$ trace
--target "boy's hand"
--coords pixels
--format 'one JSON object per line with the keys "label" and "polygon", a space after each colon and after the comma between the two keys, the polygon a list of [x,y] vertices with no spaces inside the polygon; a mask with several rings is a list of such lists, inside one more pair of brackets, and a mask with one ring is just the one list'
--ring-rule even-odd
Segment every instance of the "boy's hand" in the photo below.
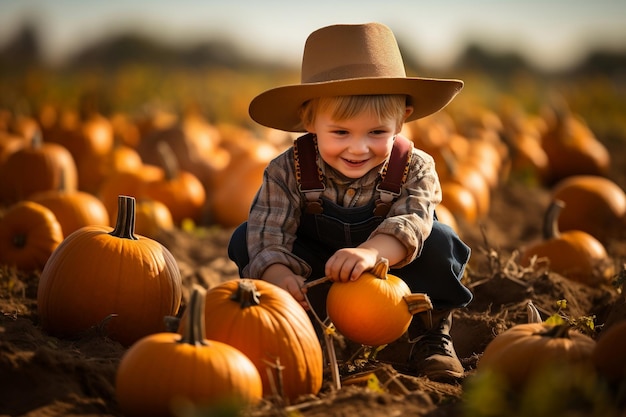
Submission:
{"label": "boy's hand", "polygon": [[275,264],[268,268],[263,275],[262,279],[280,287],[290,293],[295,300],[306,310],[311,309],[302,291],[302,287],[305,281],[304,277],[294,274],[290,269],[283,265]]}
{"label": "boy's hand", "polygon": [[370,248],[345,248],[339,250],[328,259],[325,268],[325,273],[331,280],[340,282],[355,281],[366,271],[372,269],[375,265],[379,257],[378,251]]}

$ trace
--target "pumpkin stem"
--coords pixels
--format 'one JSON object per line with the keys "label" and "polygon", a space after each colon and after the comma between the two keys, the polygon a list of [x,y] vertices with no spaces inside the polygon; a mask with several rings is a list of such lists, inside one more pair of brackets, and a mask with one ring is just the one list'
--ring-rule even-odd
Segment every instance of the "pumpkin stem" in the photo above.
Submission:
{"label": "pumpkin stem", "polygon": [[454,155],[449,149],[445,147],[441,147],[439,150],[441,156],[443,157],[444,165],[450,175],[453,177],[458,174],[458,167],[459,163]]}
{"label": "pumpkin stem", "polygon": [[70,191],[69,190],[69,188],[67,184],[67,180],[66,169],[64,165],[60,170],[59,175],[59,182],[57,191],[61,193]]}
{"label": "pumpkin stem", "polygon": [[165,177],[166,180],[170,181],[178,177],[179,166],[178,161],[174,152],[171,147],[167,142],[163,141],[159,141],[157,144],[157,151],[161,159],[162,165],[164,169]]}
{"label": "pumpkin stem", "polygon": [[414,315],[423,312],[432,310],[433,306],[430,298],[427,294],[421,293],[413,293],[404,296],[403,299],[407,303],[409,314]]}
{"label": "pumpkin stem", "polygon": [[181,338],[178,342],[194,345],[208,345],[208,341],[206,340],[205,317],[205,313],[206,289],[195,283],[190,297],[189,308],[189,315],[186,323],[185,330]]}
{"label": "pumpkin stem", "polygon": [[563,324],[552,326],[548,329],[544,331],[537,333],[538,335],[553,338],[570,338],[569,332],[571,325],[567,323]]}
{"label": "pumpkin stem", "polygon": [[565,207],[565,203],[561,200],[556,199],[551,202],[548,208],[544,217],[543,230],[543,236],[544,240],[555,239],[560,237],[560,231],[558,225],[558,218],[562,209]]}
{"label": "pumpkin stem", "polygon": [[374,266],[371,271],[371,274],[381,279],[387,279],[387,276],[389,267],[389,263],[388,259],[384,258],[381,257]]}
{"label": "pumpkin stem", "polygon": [[120,238],[124,238],[132,240],[139,240],[134,234],[135,220],[135,208],[136,202],[134,197],[120,195],[118,198],[118,216],[114,230],[109,233],[111,235]]}
{"label": "pumpkin stem", "polygon": [[27,235],[24,233],[20,233],[15,235],[12,237],[12,245],[15,249],[16,248],[20,249],[25,247],[27,242]]}
{"label": "pumpkin stem", "polygon": [[34,149],[40,149],[43,145],[43,138],[41,133],[39,129],[36,129],[32,136],[31,141],[31,147]]}
{"label": "pumpkin stem", "polygon": [[237,291],[232,295],[230,299],[239,303],[241,308],[245,308],[258,305],[260,304],[260,294],[252,279],[243,279],[238,282]]}

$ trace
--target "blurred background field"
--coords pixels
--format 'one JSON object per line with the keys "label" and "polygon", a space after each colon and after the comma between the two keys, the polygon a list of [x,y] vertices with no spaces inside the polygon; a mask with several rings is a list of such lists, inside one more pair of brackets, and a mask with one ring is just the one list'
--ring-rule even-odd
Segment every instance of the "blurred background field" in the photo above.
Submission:
{"label": "blurred background field", "polygon": [[[615,181],[608,189],[622,212],[609,212],[599,201],[577,195],[565,210],[582,222],[574,226],[593,231],[606,247],[610,264],[620,271],[626,258],[626,57],[626,2],[620,0],[474,1],[358,0],[320,0],[313,2],[184,0],[175,2],[140,0],[0,0],[0,225],[15,202],[37,196],[14,192],[32,179],[40,190],[56,192],[68,174],[67,165],[41,172],[13,157],[35,146],[30,141],[40,130],[43,141],[67,146],[75,163],[74,187],[98,198],[108,218],[96,222],[115,224],[118,194],[137,196],[136,233],[159,241],[173,252],[185,283],[184,300],[192,283],[208,287],[238,277],[237,267],[225,255],[232,228],[244,220],[267,161],[291,143],[291,136],[256,125],[248,115],[249,100],[265,89],[299,81],[299,63],[306,36],[316,28],[337,23],[384,22],[396,33],[409,75],[464,79],[465,89],[443,112],[408,125],[405,134],[435,157],[442,182],[443,203],[437,208],[439,219],[455,227],[474,252],[465,278],[477,297],[455,320],[455,345],[469,374],[495,331],[526,320],[528,298],[545,314],[552,312],[555,300],[567,299],[571,316],[596,316],[596,329],[625,316],[624,292],[612,283],[578,283],[542,269],[518,266],[517,254],[542,236],[542,220],[557,181],[576,175],[593,175]],[[89,331],[77,341],[54,338],[41,330],[36,299],[39,275],[49,251],[38,266],[15,267],[17,257],[0,258],[0,337],[1,359],[0,409],[10,415],[47,416],[87,415],[120,416],[113,385],[118,362],[125,348]],[[419,385],[396,406],[406,415],[462,416],[458,408],[463,393],[460,385]],[[351,401],[333,405],[339,415],[381,416],[374,403],[390,416],[392,401],[352,395]],[[567,395],[546,394],[545,399],[562,400],[567,405],[547,416],[566,415],[565,408],[579,405],[580,392],[573,389]],[[165,141],[177,157],[179,175],[174,177],[158,150]],[[514,403],[499,415],[524,415]],[[330,416],[329,407],[323,404],[309,414]],[[79,208],[98,203],[80,193]],[[624,405],[623,389],[614,404]],[[528,286],[519,286],[520,278],[528,280]],[[54,215],[70,212],[60,207]]]}
{"label": "blurred background field", "polygon": [[378,20],[391,26],[399,40],[409,75],[462,78],[467,83],[458,106],[478,104],[497,110],[503,97],[513,98],[530,111],[537,111],[555,93],[562,94],[575,112],[581,113],[601,137],[621,136],[626,129],[623,111],[626,98],[626,36],[623,23],[626,7],[622,2],[606,0],[597,2],[552,0],[547,2],[445,1],[434,4],[410,1],[385,2],[384,7],[373,1],[317,2],[315,6],[303,2],[199,1],[166,2],[156,1],[3,1],[0,5],[0,107],[16,112],[37,112],[44,104],[73,108],[88,97],[103,113],[124,112],[135,114],[160,107],[177,111],[196,106],[211,122],[232,121],[255,129],[247,115],[247,104],[258,92],[276,85],[298,81],[299,61],[306,36],[318,27],[335,23],[354,23]]}

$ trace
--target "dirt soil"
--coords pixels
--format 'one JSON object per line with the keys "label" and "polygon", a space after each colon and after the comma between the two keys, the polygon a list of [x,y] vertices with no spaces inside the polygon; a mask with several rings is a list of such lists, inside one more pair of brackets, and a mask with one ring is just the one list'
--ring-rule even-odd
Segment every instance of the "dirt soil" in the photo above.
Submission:
{"label": "dirt soil", "polygon": [[[252,416],[286,415],[293,416],[424,416],[437,417],[465,415],[467,384],[485,347],[498,333],[514,324],[527,322],[527,302],[531,300],[545,318],[556,312],[556,301],[567,299],[566,314],[572,318],[595,316],[596,332],[604,325],[626,317],[623,297],[614,285],[593,288],[570,281],[540,266],[524,269],[517,264],[517,253],[522,247],[540,236],[541,220],[550,195],[546,189],[505,182],[493,194],[490,215],[478,225],[461,225],[461,235],[474,251],[465,282],[474,294],[474,300],[467,308],[456,311],[452,333],[457,351],[467,371],[466,379],[447,383],[440,383],[404,374],[381,360],[370,363],[370,369],[382,384],[382,389],[374,390],[363,384],[346,384],[339,390],[332,389],[331,380],[327,378],[322,391],[316,396],[285,408],[268,402],[245,412]],[[76,416],[121,416],[115,397],[114,380],[117,366],[125,348],[94,329],[73,340],[62,340],[45,334],[38,325],[36,302],[38,275],[20,273],[5,267],[0,270],[0,415],[39,417]],[[235,265],[226,258],[226,248],[231,230],[208,228],[191,233],[179,230],[162,235],[159,239],[176,257],[187,289],[193,282],[208,287],[238,277]],[[618,267],[626,260],[626,247],[623,240],[617,239],[606,247]],[[593,412],[579,414],[573,409],[559,410],[552,415],[593,415]],[[570,407],[580,407],[580,403],[571,403]],[[513,411],[507,415],[523,415]]]}

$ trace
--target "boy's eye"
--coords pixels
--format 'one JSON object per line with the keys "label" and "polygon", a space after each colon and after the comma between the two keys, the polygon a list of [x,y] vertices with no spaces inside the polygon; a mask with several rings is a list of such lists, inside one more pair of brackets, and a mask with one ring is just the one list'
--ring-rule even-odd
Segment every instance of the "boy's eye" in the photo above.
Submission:
{"label": "boy's eye", "polygon": [[333,131],[333,134],[338,135],[344,135],[348,134],[348,131],[344,130],[337,130]]}

